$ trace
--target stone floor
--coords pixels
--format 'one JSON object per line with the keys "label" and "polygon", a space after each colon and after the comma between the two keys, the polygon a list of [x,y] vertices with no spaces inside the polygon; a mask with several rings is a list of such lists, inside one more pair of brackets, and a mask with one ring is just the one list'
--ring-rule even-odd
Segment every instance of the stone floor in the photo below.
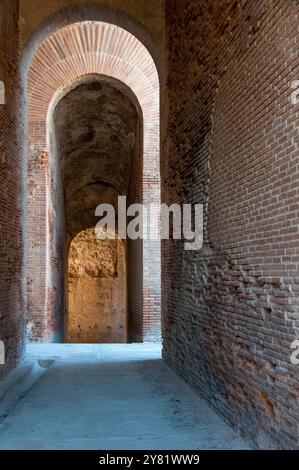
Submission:
{"label": "stone floor", "polygon": [[19,385],[19,396],[0,420],[0,449],[124,449],[173,450],[188,449],[250,449],[249,445],[243,440],[199,397],[166,365],[161,360],[161,351],[159,345],[148,344],[140,345],[59,345],[49,344],[45,345],[29,345],[26,363],[39,363],[39,370],[35,381],[31,379],[31,386],[22,392]]}

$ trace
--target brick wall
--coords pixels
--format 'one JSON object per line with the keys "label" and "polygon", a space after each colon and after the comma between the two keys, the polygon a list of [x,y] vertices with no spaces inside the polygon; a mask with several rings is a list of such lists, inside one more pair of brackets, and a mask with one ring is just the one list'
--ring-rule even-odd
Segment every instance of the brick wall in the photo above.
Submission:
{"label": "brick wall", "polygon": [[163,245],[163,309],[164,359],[208,399],[223,416],[259,447],[298,448],[298,367],[291,364],[291,343],[299,335],[298,296],[299,280],[298,213],[298,167],[299,109],[290,103],[291,82],[299,77],[298,26],[299,4],[294,1],[178,1],[168,0],[167,5],[169,125],[163,173],[163,199],[169,202],[203,203],[205,207],[205,244],[200,252],[183,251],[181,242],[169,241]]}
{"label": "brick wall", "polygon": [[18,52],[18,2],[13,0],[3,0],[0,4],[0,80],[4,82],[5,90],[5,104],[0,104],[0,246],[0,340],[4,341],[6,350],[6,365],[0,365],[0,374],[12,367],[21,359],[24,347],[23,335],[24,325],[24,278],[23,265],[24,243],[22,229],[23,208],[22,203],[24,199],[23,193],[21,148],[22,144],[21,121],[21,102],[20,98],[21,92],[18,82],[18,72],[17,68]]}
{"label": "brick wall", "polygon": [[[143,242],[137,238],[137,240],[127,240],[127,260],[128,314],[128,342],[136,342],[138,343],[143,341],[143,307],[144,303],[143,294]],[[137,99],[131,96],[131,98],[135,105],[139,118],[136,131],[136,139],[135,148],[132,156],[130,176],[130,182],[128,190],[127,206],[136,203],[142,203],[143,160],[143,118],[141,109]]]}

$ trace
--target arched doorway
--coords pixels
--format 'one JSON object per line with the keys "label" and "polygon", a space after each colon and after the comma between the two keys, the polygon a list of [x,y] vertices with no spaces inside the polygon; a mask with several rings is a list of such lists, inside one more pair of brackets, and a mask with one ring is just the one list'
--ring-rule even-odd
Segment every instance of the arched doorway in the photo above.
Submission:
{"label": "arched doorway", "polygon": [[[68,86],[53,104],[48,127],[51,146],[51,158],[49,162],[54,190],[51,195],[52,206],[61,209],[55,212],[56,229],[62,248],[62,257],[52,271],[53,283],[62,285],[57,297],[58,313],[60,323],[61,335],[67,342],[121,342],[134,340],[133,321],[131,299],[136,293],[140,298],[143,292],[131,285],[131,273],[137,271],[142,278],[142,265],[141,252],[137,258],[132,256],[132,251],[136,252],[135,241],[112,239],[117,237],[117,233],[109,234],[108,240],[97,240],[95,230],[98,219],[95,215],[95,210],[99,204],[110,204],[117,212],[118,196],[126,196],[130,202],[141,197],[135,190],[135,181],[142,182],[142,150],[141,145],[142,125],[140,109],[134,96],[124,85],[107,77],[96,75],[90,75]],[[68,295],[64,294],[68,289]]]}
{"label": "arched doorway", "polygon": [[[62,341],[62,335],[64,301],[60,295],[63,278],[61,263],[65,250],[62,232],[56,224],[60,204],[53,169],[54,144],[51,140],[49,129],[53,108],[58,96],[75,82],[90,75],[99,74],[116,80],[130,90],[135,95],[143,117],[142,155],[139,172],[132,181],[131,190],[135,197],[131,202],[160,203],[160,129],[159,78],[155,63],[147,48],[133,34],[114,24],[91,19],[93,17],[99,18],[99,8],[83,8],[81,17],[89,20],[73,23],[69,15],[69,25],[61,27],[58,15],[55,27],[52,20],[51,27],[37,34],[32,50],[24,55],[23,71],[27,84],[28,137],[29,141],[28,172],[28,334],[31,341]],[[131,279],[129,291],[129,316],[131,320],[131,340],[140,342],[160,339],[160,312],[161,308],[160,275],[160,242],[145,240],[135,244],[131,251],[131,262],[135,262],[135,269],[129,270]],[[157,212],[153,217],[159,217]],[[37,224],[40,230],[35,230]],[[75,15],[74,20],[80,19]]]}
{"label": "arched doorway", "polygon": [[68,292],[67,311],[65,329],[65,341],[72,343],[122,343],[128,340],[127,289],[127,276],[126,247],[124,241],[115,239],[98,240],[93,227],[82,231],[74,237],[70,245],[68,256],[67,288]]}

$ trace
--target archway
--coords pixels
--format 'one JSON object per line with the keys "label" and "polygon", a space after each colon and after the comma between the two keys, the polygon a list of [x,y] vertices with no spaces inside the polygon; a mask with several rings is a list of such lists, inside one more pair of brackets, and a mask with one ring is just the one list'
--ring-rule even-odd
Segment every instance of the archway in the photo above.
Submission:
{"label": "archway", "polygon": [[[132,298],[142,296],[142,290],[138,291],[131,281],[132,273],[136,271],[142,277],[142,264],[141,253],[133,260],[132,251],[136,242],[129,240],[115,240],[117,233],[109,234],[109,239],[100,241],[96,239],[95,227],[98,220],[94,212],[99,204],[110,204],[117,212],[118,196],[126,196],[129,202],[139,197],[135,192],[135,181],[142,182],[142,148],[141,144],[142,128],[141,110],[136,99],[124,85],[107,77],[96,75],[90,75],[74,83],[60,94],[54,102],[48,123],[49,142],[51,150],[49,163],[53,190],[50,195],[55,225],[62,249],[63,257],[52,269],[52,278],[56,285],[61,285],[56,297],[57,315],[62,337],[69,342],[122,342],[134,339],[134,318],[132,306]],[[50,252],[54,251],[55,247],[50,246]],[[68,290],[68,295],[63,293]]]}
{"label": "archway", "polygon": [[98,240],[93,227],[82,231],[74,237],[70,245],[68,256],[68,282],[67,286],[68,292],[67,313],[65,329],[65,341],[71,343],[122,343],[128,341],[127,287],[126,245],[123,240],[114,239]]}
{"label": "archway", "polygon": [[[55,28],[51,22],[53,33],[49,35],[49,29],[39,33],[31,45],[31,50],[24,55],[23,72],[27,79],[29,156],[28,163],[28,324],[29,338],[34,341],[61,341],[61,313],[62,305],[57,300],[62,281],[53,274],[58,268],[64,249],[62,241],[55,224],[55,184],[50,162],[53,154],[48,130],[52,110],[58,94],[86,75],[99,74],[112,78],[123,84],[135,94],[141,109],[143,118],[143,136],[142,140],[143,152],[141,163],[142,178],[134,180],[136,200],[131,202],[158,203],[160,199],[160,169],[159,78],[155,63],[150,53],[138,39],[127,31],[114,24],[90,20],[72,24],[70,15],[70,24],[61,28],[58,19]],[[160,242],[143,240],[142,245],[135,247],[136,253],[140,253],[138,268],[132,275],[132,283],[143,278],[139,292],[131,304],[132,332],[132,341],[158,340],[160,336]],[[91,8],[83,17],[99,16],[99,9]],[[44,40],[36,48],[36,43],[44,34]]]}

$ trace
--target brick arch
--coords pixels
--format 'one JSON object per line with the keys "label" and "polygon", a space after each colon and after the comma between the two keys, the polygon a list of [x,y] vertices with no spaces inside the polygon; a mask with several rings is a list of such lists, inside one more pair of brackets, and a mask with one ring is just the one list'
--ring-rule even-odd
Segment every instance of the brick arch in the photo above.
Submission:
{"label": "brick arch", "polygon": [[[91,19],[99,17],[99,6],[91,8],[72,9],[57,14],[33,36],[25,51],[22,64],[23,81],[26,77],[27,115],[29,151],[28,164],[28,309],[30,337],[34,340],[55,340],[55,336],[56,322],[51,316],[52,304],[57,293],[57,286],[53,286],[49,279],[52,266],[62,254],[63,249],[58,241],[54,260],[48,249],[48,239],[55,239],[55,221],[49,212],[48,187],[51,181],[49,173],[49,148],[47,140],[47,119],[49,108],[54,97],[73,83],[87,75],[98,74],[110,77],[124,83],[137,97],[143,116],[143,179],[142,196],[143,202],[158,202],[160,198],[160,164],[159,160],[160,148],[160,92],[159,75],[154,59],[145,45],[132,33],[114,23],[130,25],[135,23],[128,19],[120,21],[121,14],[108,9],[100,18],[111,19],[111,23]],[[143,241],[143,298],[139,307],[139,315],[143,318],[138,340],[158,339],[160,327],[160,284],[159,280],[160,266],[160,250],[158,242]],[[146,44],[150,43],[149,35],[138,25],[133,28],[144,40]],[[35,230],[37,222],[40,230]],[[151,49],[156,50],[152,44]]]}
{"label": "brick arch", "polygon": [[[149,138],[154,132],[159,134],[159,77],[154,61],[145,47],[131,34],[117,26],[101,22],[84,22],[67,26],[57,31],[42,43],[34,56],[28,71],[27,86],[28,119],[29,125],[29,141],[40,150],[47,151],[46,137],[46,118],[49,106],[54,95],[84,75],[93,74],[99,74],[113,77],[127,85],[137,97],[143,113],[145,129],[144,143],[151,146],[150,152],[159,152],[159,140]],[[38,135],[31,131],[32,127],[40,129]]]}
{"label": "brick arch", "polygon": [[143,112],[145,124],[149,125],[155,121],[159,121],[159,79],[155,64],[151,56],[144,46],[131,34],[116,26],[101,22],[83,22],[65,27],[51,35],[40,47],[33,58],[28,74],[27,86],[28,118],[29,122],[44,122],[52,98],[55,93],[82,76],[95,73],[113,77],[125,83],[134,93],[138,99]]}

